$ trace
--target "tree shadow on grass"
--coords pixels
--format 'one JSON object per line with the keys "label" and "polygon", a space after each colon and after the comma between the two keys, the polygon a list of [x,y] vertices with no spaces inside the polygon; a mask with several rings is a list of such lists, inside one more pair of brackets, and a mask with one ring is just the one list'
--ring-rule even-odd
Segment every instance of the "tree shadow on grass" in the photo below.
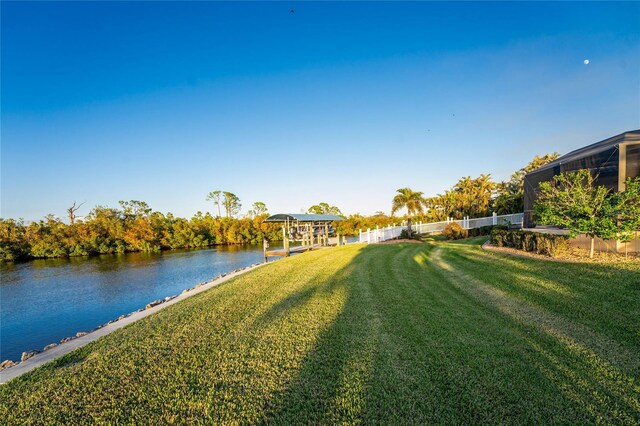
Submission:
{"label": "tree shadow on grass", "polygon": [[[353,280],[354,276],[359,274],[361,254],[358,254],[349,265],[337,272],[324,283],[310,286],[298,293],[291,295],[272,307],[262,318],[266,322],[289,313],[293,307],[301,307],[319,293],[327,294],[338,293],[345,299],[340,311],[334,319],[317,337],[311,349],[306,355],[296,376],[285,390],[272,395],[265,408],[262,424],[287,424],[306,423],[319,424],[334,423],[348,418],[355,419],[360,411],[358,391],[366,377],[368,369],[366,364],[375,343],[375,321],[367,310],[366,291]],[[345,390],[350,394],[346,397],[340,392]]]}
{"label": "tree shadow on grass", "polygon": [[[555,365],[566,355],[551,341],[551,354],[533,350],[529,334],[531,330],[449,283],[431,263],[431,245],[391,246],[364,247],[350,264],[332,277],[331,291],[343,291],[345,300],[337,316],[319,335],[284,390],[271,394],[261,421],[266,424],[388,423],[418,424],[428,422],[492,422],[577,421],[594,418],[606,409],[606,404],[596,405],[590,411],[584,400],[562,392],[564,381],[572,378]],[[307,288],[296,298],[289,299],[266,316],[284,314],[294,301],[310,300]],[[425,262],[420,266],[415,260],[421,256]],[[562,379],[551,380],[549,371]]]}
{"label": "tree shadow on grass", "polygon": [[[450,252],[435,263],[442,278],[472,294],[485,304],[495,309],[497,314],[521,327],[520,337],[524,338],[536,356],[532,356],[530,351],[527,356],[549,381],[556,383],[564,396],[568,399],[577,402],[587,417],[599,418],[608,421],[620,420],[629,421],[640,416],[640,392],[637,387],[639,360],[638,352],[618,346],[609,334],[601,334],[573,322],[559,313],[547,311],[545,304],[534,306],[517,296],[524,291],[518,283],[523,280],[520,271],[515,272],[509,268],[495,268],[496,262],[491,262],[493,272],[491,281],[482,275],[469,275],[470,271],[476,271],[484,259],[471,256],[465,256],[465,252]],[[503,293],[495,283],[503,280],[511,284],[512,293]],[[554,298],[547,296],[550,301]],[[556,294],[556,298],[563,297]]]}
{"label": "tree shadow on grass", "polygon": [[640,272],[632,269],[590,264],[586,265],[549,262],[493,254],[472,249],[448,251],[446,258],[455,268],[472,269],[488,283],[514,296],[553,312],[567,317],[580,324],[588,326],[601,333],[607,333],[609,338],[614,340],[620,345],[636,351],[640,348],[640,337],[637,333],[638,324],[637,314],[640,310]]}

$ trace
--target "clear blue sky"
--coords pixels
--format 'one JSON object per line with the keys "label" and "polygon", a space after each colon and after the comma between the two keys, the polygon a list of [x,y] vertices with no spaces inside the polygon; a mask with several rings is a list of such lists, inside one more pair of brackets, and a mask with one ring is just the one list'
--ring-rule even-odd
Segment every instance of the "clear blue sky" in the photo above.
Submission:
{"label": "clear blue sky", "polygon": [[61,216],[74,199],[91,207],[97,204],[115,206],[120,199],[146,200],[154,209],[187,217],[199,210],[214,211],[204,197],[212,189],[231,190],[241,198],[245,212],[253,201],[264,201],[272,212],[296,212],[322,200],[337,205],[346,213],[388,211],[395,189],[407,186],[431,196],[451,186],[462,176],[488,173],[503,180],[535,155],[553,151],[564,152],[640,126],[640,3],[224,3],[79,2],[1,3],[1,32],[1,216],[38,219],[49,212]]}

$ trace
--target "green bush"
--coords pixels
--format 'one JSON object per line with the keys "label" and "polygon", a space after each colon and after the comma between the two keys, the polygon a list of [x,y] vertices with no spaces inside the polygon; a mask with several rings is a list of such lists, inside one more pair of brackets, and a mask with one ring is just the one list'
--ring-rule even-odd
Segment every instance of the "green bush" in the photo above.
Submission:
{"label": "green bush", "polygon": [[469,237],[485,236],[490,235],[493,229],[498,228],[502,228],[506,229],[508,228],[500,225],[493,226],[491,225],[489,226],[484,226],[476,228],[469,229],[467,232]]}
{"label": "green bush", "polygon": [[443,234],[447,239],[452,240],[456,240],[466,238],[468,237],[468,232],[464,229],[456,222],[452,222],[447,225],[444,230]]}
{"label": "green bush", "polygon": [[492,244],[498,247],[510,247],[516,249],[548,256],[554,257],[567,246],[567,237],[563,235],[557,235],[526,231],[515,230],[511,231],[503,229],[494,228],[491,233],[490,240]]}
{"label": "green bush", "polygon": [[503,229],[496,229],[494,228],[491,233],[490,236],[490,240],[491,244],[498,247],[502,247],[506,245],[506,235],[509,232]]}

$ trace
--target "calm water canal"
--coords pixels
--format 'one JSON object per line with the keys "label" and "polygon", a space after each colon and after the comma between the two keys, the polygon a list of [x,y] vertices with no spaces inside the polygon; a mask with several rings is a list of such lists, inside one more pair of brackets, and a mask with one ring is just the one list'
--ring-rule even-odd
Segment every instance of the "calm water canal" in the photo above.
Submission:
{"label": "calm water canal", "polygon": [[228,246],[198,250],[177,250],[151,254],[137,253],[81,258],[42,260],[13,264],[0,264],[0,360],[11,359],[18,362],[23,351],[42,348],[49,343],[58,343],[62,338],[75,335],[78,331],[88,331],[99,325],[145,306],[148,302],[180,293],[184,289],[221,274],[262,261],[262,248],[254,246]]}

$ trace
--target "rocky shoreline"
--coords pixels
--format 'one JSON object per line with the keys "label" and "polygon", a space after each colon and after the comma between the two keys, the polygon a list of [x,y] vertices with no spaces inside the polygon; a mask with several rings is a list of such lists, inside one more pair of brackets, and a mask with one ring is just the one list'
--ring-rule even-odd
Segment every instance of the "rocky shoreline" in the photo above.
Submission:
{"label": "rocky shoreline", "polygon": [[87,331],[78,331],[75,335],[61,339],[59,343],[51,343],[47,345],[41,350],[30,350],[23,352],[20,361],[5,360],[0,363],[0,372],[11,367],[16,366],[25,361],[40,353],[45,352],[51,349],[91,333],[109,325],[124,319],[137,312],[141,312],[172,300],[183,294],[188,293],[206,284],[212,283],[231,274],[240,272],[254,267],[261,264],[255,263],[244,268],[240,268],[227,273],[221,274],[210,280],[199,283],[189,288],[185,289],[179,294],[168,296],[163,299],[158,299],[151,302],[147,303],[145,307],[129,313],[122,315],[115,319],[103,324],[99,325],[91,330]]}

